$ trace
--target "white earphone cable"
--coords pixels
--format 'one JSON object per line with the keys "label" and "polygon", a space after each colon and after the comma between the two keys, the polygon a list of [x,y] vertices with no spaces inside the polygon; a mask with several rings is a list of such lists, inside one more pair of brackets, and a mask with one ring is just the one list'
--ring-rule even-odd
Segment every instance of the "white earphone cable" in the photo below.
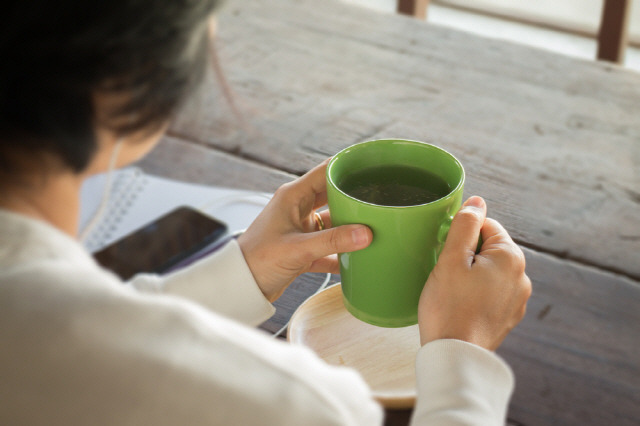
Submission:
{"label": "white earphone cable", "polygon": [[90,233],[100,221],[106,210],[109,203],[112,184],[113,184],[113,172],[115,168],[123,140],[119,139],[115,142],[108,166],[105,184],[103,190],[100,204],[96,211],[81,231],[79,235],[80,242],[83,242],[87,239]]}

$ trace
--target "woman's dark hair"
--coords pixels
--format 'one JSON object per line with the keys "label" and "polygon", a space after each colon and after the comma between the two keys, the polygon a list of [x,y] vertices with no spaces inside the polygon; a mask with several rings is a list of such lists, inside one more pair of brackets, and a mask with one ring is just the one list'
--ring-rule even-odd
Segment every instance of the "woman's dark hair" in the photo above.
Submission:
{"label": "woman's dark hair", "polygon": [[[0,29],[0,157],[0,175],[11,171],[15,152],[24,155],[51,153],[60,158],[64,165],[76,172],[84,171],[96,148],[95,128],[98,124],[123,136],[138,131],[156,132],[164,125],[203,76],[208,62],[208,20],[220,0],[11,0],[9,5],[3,7],[3,24]],[[117,101],[112,108],[97,115],[94,99],[98,93]]]}

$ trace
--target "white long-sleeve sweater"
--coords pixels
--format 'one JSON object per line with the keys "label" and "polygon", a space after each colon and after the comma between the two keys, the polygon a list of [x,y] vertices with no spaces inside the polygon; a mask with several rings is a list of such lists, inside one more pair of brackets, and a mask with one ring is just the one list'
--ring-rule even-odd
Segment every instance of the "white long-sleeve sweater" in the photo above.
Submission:
{"label": "white long-sleeve sweater", "polygon": [[[253,328],[275,312],[259,290],[236,242],[232,242],[216,254],[170,276],[139,275],[127,284],[98,266],[77,241],[45,223],[0,209],[0,425],[302,425],[380,425],[384,414],[360,376],[351,369],[329,366],[305,348],[278,341]],[[427,344],[419,351],[416,362],[418,397],[412,421],[414,425],[503,424],[508,401],[513,387],[513,376],[507,365],[493,353],[462,341],[444,340]]]}

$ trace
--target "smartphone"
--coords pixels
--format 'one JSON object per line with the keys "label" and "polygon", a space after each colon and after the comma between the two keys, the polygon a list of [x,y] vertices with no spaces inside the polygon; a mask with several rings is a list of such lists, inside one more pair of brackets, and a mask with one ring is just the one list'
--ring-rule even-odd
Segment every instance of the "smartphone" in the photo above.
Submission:
{"label": "smartphone", "polygon": [[210,246],[227,234],[227,226],[222,222],[189,207],[179,207],[127,235],[93,254],[98,263],[104,267],[114,272],[124,280],[128,280],[137,273],[145,272],[150,273],[165,273],[187,259]]}

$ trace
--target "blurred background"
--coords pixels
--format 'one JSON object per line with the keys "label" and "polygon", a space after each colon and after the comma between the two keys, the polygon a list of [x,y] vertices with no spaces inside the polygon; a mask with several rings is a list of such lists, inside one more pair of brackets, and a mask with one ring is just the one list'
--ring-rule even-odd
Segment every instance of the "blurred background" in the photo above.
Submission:
{"label": "blurred background", "polygon": [[[604,0],[538,0],[534,1],[520,0],[432,0],[428,2],[426,21],[436,24],[446,26],[488,37],[504,39],[585,59],[595,59],[597,50],[597,38],[603,7]],[[640,8],[635,0],[629,0],[631,4],[628,14],[628,44],[621,65],[640,71]],[[398,0],[343,0],[347,2],[389,13],[396,13]]]}

